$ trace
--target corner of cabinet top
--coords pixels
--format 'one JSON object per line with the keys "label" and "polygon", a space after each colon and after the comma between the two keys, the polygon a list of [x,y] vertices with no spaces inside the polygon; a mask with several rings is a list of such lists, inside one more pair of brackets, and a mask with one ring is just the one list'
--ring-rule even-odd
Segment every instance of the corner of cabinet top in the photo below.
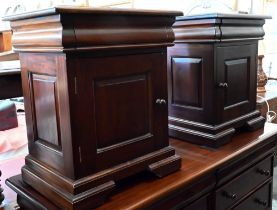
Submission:
{"label": "corner of cabinet top", "polygon": [[174,34],[172,28],[176,16],[181,16],[183,12],[175,11],[141,10],[127,9],[110,9],[66,6],[62,6],[13,15],[4,17],[3,21],[10,21],[13,32],[13,46],[15,51],[20,52],[52,52],[75,51],[83,50],[86,51],[104,49],[125,49],[143,47],[143,48],[164,47],[173,45],[174,39]]}
{"label": "corner of cabinet top", "polygon": [[209,42],[223,42],[234,41],[257,40],[262,39],[265,33],[264,34],[263,26],[265,22],[265,19],[270,19],[270,16],[258,15],[251,14],[225,13],[208,13],[206,14],[202,14],[186,16],[180,16],[176,18],[176,21],[173,27],[176,39],[175,40],[176,43]]}

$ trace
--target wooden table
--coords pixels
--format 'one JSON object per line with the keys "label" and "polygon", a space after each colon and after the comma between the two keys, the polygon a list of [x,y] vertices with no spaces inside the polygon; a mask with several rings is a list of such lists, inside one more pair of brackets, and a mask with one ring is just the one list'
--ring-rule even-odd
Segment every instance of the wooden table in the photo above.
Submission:
{"label": "wooden table", "polygon": [[22,96],[22,90],[20,70],[20,64],[19,60],[15,60],[17,61],[6,61],[0,62],[0,100],[9,98],[18,97]]}
{"label": "wooden table", "polygon": [[[184,142],[175,139],[171,139],[171,144],[182,158],[182,166],[181,170],[164,178],[158,180],[148,173],[142,173],[120,182],[117,189],[106,203],[98,208],[102,210],[107,209],[169,209],[175,207],[179,209],[183,208],[187,210],[226,209],[221,206],[235,207],[235,209],[240,209],[248,205],[250,210],[261,209],[258,203],[248,203],[251,196],[260,191],[264,190],[263,186],[269,186],[272,181],[272,166],[273,152],[272,148],[277,145],[277,125],[273,124],[269,124],[263,129],[253,132],[244,132],[233,137],[230,143],[218,149],[210,149]],[[54,205],[29,187],[24,186],[21,180],[21,176],[16,176],[8,179],[7,184],[13,188],[18,194],[19,202],[31,209],[41,209],[46,208],[57,209]],[[235,190],[239,190],[244,191],[249,183],[254,185],[244,196],[237,191],[237,197],[233,200],[222,197],[222,189],[228,189],[230,182]],[[270,172],[269,176],[261,175],[257,178],[257,171],[254,167],[262,165],[270,164]],[[241,185],[235,184],[245,177],[248,181]],[[255,184],[248,180],[250,175]],[[267,209],[270,209],[270,203],[267,203]],[[260,177],[263,181],[258,181]],[[252,206],[257,204],[257,208]]]}

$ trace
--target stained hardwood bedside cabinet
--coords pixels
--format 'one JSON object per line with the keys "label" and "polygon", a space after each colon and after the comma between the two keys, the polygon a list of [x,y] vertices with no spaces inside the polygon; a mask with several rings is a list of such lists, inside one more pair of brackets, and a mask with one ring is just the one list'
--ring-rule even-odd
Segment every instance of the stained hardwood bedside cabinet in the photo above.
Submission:
{"label": "stained hardwood bedside cabinet", "polygon": [[13,44],[15,51],[19,52],[21,66],[29,148],[29,154],[26,158],[26,163],[22,170],[22,178],[24,182],[43,195],[61,209],[90,209],[94,208],[103,202],[114,188],[117,181],[144,170],[149,170],[159,177],[172,173],[180,168],[181,161],[179,156],[175,155],[175,150],[169,146],[168,132],[167,89],[166,69],[167,47],[173,45],[174,37],[172,26],[175,21],[175,16],[183,14],[181,12],[157,11],[96,9],[81,7],[57,7],[48,9],[6,17],[5,20],[10,20],[13,33]]}
{"label": "stained hardwood bedside cabinet", "polygon": [[256,109],[257,65],[257,47],[258,40],[264,36],[263,25],[267,16],[244,15],[234,14],[216,14],[212,14],[178,17],[174,27],[174,32],[176,37],[175,46],[168,48],[168,74],[169,100],[169,134],[173,137],[212,147],[218,147],[230,141],[232,136],[237,128],[244,128],[252,130],[262,127],[264,123],[264,119]]}

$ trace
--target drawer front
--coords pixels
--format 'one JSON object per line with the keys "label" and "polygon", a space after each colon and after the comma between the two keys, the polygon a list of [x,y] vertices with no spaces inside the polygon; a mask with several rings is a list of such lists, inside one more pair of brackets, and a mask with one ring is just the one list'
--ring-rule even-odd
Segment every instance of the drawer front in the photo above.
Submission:
{"label": "drawer front", "polygon": [[268,178],[272,176],[273,172],[273,161],[272,156],[270,156],[252,167],[228,183],[223,186],[218,190],[216,192],[216,209],[221,210],[226,209],[231,207],[245,195],[260,184],[267,180]]}
{"label": "drawer front", "polygon": [[184,209],[183,207],[182,210],[207,210],[208,208],[208,204],[207,206],[208,201],[206,196],[203,197],[197,200],[188,206],[187,205]]}
{"label": "drawer front", "polygon": [[245,200],[232,210],[263,210],[267,209],[271,207],[272,198],[271,196],[272,182],[266,184],[265,185],[256,191],[252,194]]}

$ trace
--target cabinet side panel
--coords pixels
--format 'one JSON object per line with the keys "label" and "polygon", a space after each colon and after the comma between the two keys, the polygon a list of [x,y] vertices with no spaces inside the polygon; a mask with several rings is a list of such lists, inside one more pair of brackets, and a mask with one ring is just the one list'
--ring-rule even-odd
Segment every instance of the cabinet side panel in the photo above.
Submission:
{"label": "cabinet side panel", "polygon": [[32,105],[35,117],[34,118],[36,126],[35,131],[36,137],[35,135],[35,140],[41,141],[41,143],[46,142],[50,144],[54,147],[56,146],[60,147],[61,145],[60,138],[58,134],[58,115],[59,111],[57,109],[56,105],[58,101],[56,97],[57,93],[56,92],[56,77],[46,75],[32,74],[30,76],[30,86],[33,98]]}
{"label": "cabinet side panel", "polygon": [[33,159],[53,168],[62,174],[72,178],[74,177],[73,171],[71,138],[70,131],[70,121],[68,109],[67,84],[64,66],[64,55],[52,54],[26,53],[21,53],[20,55],[22,74],[22,78],[26,116],[27,130],[28,134],[29,152]]}
{"label": "cabinet side panel", "polygon": [[168,87],[169,109],[169,116],[170,124],[180,122],[180,120],[186,120],[205,123],[211,123],[215,121],[215,117],[213,101],[215,99],[214,90],[213,55],[213,45],[209,44],[184,44],[176,43],[174,47],[169,47],[168,50],[167,68],[168,74]]}
{"label": "cabinet side panel", "polygon": [[188,106],[201,107],[202,103],[202,92],[201,94],[202,86],[202,60],[199,58],[174,57],[173,57],[172,60],[172,67],[171,71],[172,77],[172,99],[171,103],[175,106]]}

